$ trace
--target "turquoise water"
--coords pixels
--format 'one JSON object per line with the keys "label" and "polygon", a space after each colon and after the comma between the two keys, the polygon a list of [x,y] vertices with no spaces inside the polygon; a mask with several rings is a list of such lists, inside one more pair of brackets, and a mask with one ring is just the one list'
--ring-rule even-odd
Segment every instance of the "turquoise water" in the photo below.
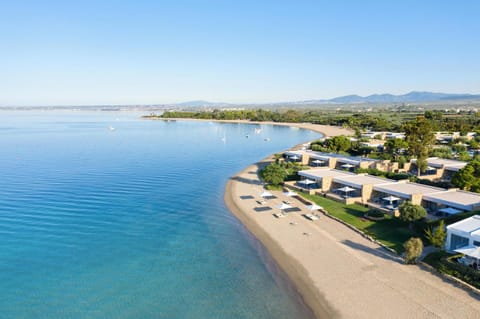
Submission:
{"label": "turquoise water", "polygon": [[262,126],[262,132],[256,135],[252,125],[185,122],[142,121],[137,113],[51,111],[47,112],[1,111],[0,119],[0,318],[306,318],[301,306],[258,245],[226,208],[223,201],[225,183],[234,173],[269,154],[319,136],[312,132],[284,127]]}

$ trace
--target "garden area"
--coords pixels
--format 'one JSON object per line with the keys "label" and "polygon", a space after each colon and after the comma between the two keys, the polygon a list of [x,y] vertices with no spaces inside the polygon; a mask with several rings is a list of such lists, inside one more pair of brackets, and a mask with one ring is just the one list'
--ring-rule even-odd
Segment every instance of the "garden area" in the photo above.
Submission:
{"label": "garden area", "polygon": [[463,255],[459,254],[451,254],[444,251],[440,251],[431,253],[422,260],[436,269],[441,273],[453,276],[479,289],[480,289],[480,271],[476,270],[461,264],[455,261]]}
{"label": "garden area", "polygon": [[389,214],[384,215],[384,219],[378,220],[365,219],[365,215],[370,209],[358,204],[348,205],[316,195],[312,195],[301,193],[301,196],[321,206],[327,210],[329,214],[353,226],[379,241],[389,248],[393,249],[400,254],[404,251],[403,245],[406,240],[413,236],[423,237],[423,234],[419,234],[409,229],[409,223],[393,217]]}

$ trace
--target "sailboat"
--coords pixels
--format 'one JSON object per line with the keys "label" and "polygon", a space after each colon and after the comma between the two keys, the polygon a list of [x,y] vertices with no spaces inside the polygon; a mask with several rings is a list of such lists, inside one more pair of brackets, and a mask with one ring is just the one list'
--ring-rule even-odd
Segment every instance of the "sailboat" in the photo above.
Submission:
{"label": "sailboat", "polygon": [[255,134],[260,134],[262,130],[261,128],[255,128],[254,131],[255,129]]}
{"label": "sailboat", "polygon": [[226,137],[224,132],[224,135],[221,139],[224,144],[226,141]]}

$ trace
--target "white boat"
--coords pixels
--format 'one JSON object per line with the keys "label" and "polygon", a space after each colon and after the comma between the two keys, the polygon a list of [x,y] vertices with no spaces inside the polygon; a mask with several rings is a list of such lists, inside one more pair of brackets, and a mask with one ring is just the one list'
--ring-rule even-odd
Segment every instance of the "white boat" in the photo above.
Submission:
{"label": "white boat", "polygon": [[255,130],[255,134],[257,134],[261,133],[262,129],[260,128],[256,129],[258,128],[253,129]]}
{"label": "white boat", "polygon": [[115,131],[115,128],[111,126],[108,126],[108,129],[111,131]]}

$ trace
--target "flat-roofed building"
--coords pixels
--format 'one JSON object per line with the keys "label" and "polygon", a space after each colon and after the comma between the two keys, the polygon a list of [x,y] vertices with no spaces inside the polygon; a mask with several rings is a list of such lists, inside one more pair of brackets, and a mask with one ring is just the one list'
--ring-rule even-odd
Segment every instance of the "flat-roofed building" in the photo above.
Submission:
{"label": "flat-roofed building", "polygon": [[404,181],[400,181],[394,183],[382,185],[375,185],[373,188],[374,191],[371,198],[375,201],[382,198],[386,197],[390,195],[395,196],[400,198],[400,201],[408,200],[417,205],[421,205],[423,196],[434,193],[443,192],[445,191],[445,189],[414,183]]}
{"label": "flat-roofed building", "polygon": [[333,178],[342,176],[345,177],[353,177],[357,176],[356,174],[339,170],[327,168],[317,168],[313,169],[300,171],[298,173],[301,177],[305,179],[309,179],[315,181],[318,186],[322,192],[326,192],[330,191],[333,179]]}
{"label": "flat-roofed building", "polygon": [[[441,180],[450,181],[453,175],[461,169],[467,165],[467,162],[440,158],[436,157],[431,157],[427,159],[427,171],[421,175],[421,178],[432,180]],[[416,170],[416,159],[414,159],[410,162],[414,165],[410,167],[410,171],[414,166]]]}
{"label": "flat-roofed building", "polygon": [[423,196],[424,206],[430,209],[435,211],[441,209],[448,208],[452,208],[458,210],[458,212],[465,211],[472,211],[480,208],[480,194],[464,191],[454,189],[442,192],[427,194]]}
{"label": "flat-roofed building", "polygon": [[356,168],[374,168],[376,163],[382,162],[379,160],[355,156],[346,156],[341,154],[299,150],[300,151],[288,151],[284,153],[285,160],[297,162],[314,167],[321,167],[321,166],[352,171]]}
{"label": "flat-roofed building", "polygon": [[354,189],[347,195],[354,197],[361,197],[361,203],[367,203],[372,195],[374,185],[384,185],[388,184],[395,183],[395,181],[390,179],[382,178],[365,174],[359,174],[354,176],[339,176],[333,177],[333,182],[331,187],[332,191],[341,190],[347,187]]}
{"label": "flat-roofed building", "polygon": [[480,247],[480,215],[475,215],[448,226],[447,227],[447,235],[445,247],[447,251],[453,251],[462,247],[475,246]]}

